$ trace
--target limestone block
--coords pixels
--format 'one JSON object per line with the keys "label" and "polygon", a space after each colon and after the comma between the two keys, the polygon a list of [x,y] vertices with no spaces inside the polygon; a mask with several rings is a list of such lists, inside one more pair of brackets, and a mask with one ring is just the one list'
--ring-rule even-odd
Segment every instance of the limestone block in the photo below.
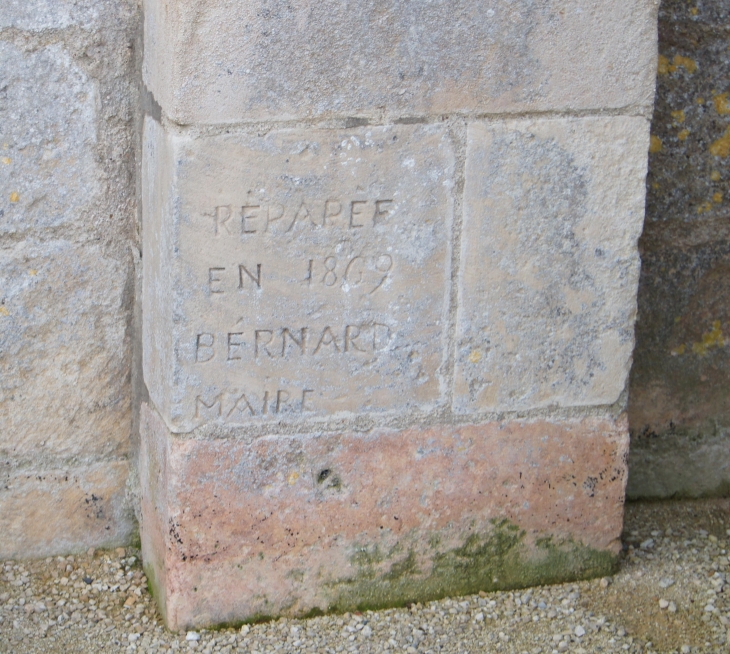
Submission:
{"label": "limestone block", "polygon": [[656,0],[515,0],[436,0],[429,2],[402,2],[398,0],[322,0],[315,2],[196,0],[145,0],[145,82],[172,120],[182,123],[221,123],[250,120],[336,115],[379,115],[382,111],[399,116],[456,112],[474,113],[534,110],[616,108],[633,105],[652,106],[656,49]]}
{"label": "limestone block", "polygon": [[285,129],[264,135],[226,134],[196,138],[166,133],[157,123],[148,119],[145,139],[144,190],[144,375],[151,397],[174,432],[188,431],[206,422],[241,424],[368,412],[409,412],[433,409],[445,403],[446,387],[443,370],[447,319],[454,156],[447,130],[440,126],[419,125],[333,130]]}
{"label": "limestone block", "polygon": [[5,465],[53,460],[79,461],[102,457],[121,457],[127,454],[130,423],[129,388],[129,344],[127,334],[128,266],[109,255],[98,245],[78,246],[63,240],[40,243],[24,240],[0,249],[0,425],[0,455]]}
{"label": "limestone block", "polygon": [[608,117],[525,120],[475,123],[469,126],[467,151],[454,406],[458,412],[520,410],[551,406],[580,406],[615,403],[626,384],[632,353],[639,265],[637,242],[643,222],[648,124],[643,118]]}
{"label": "limestone block", "polygon": [[0,5],[0,28],[13,28],[36,31],[47,29],[58,29],[75,26],[90,28],[98,24],[99,18],[112,3],[101,0],[4,0]]}
{"label": "limestone block", "polygon": [[100,190],[101,169],[95,159],[96,127],[96,86],[74,62],[62,46],[56,44],[26,53],[9,42],[0,42],[0,177],[0,234],[37,232],[71,223],[79,226],[92,221],[87,210]]}
{"label": "limestone block", "polygon": [[112,547],[127,544],[135,526],[133,516],[126,498],[127,460],[119,460],[74,467],[33,468],[10,472],[5,465],[0,476],[0,555],[3,559],[39,557],[85,550],[89,547]]}
{"label": "limestone block", "polygon": [[206,440],[172,435],[154,409],[143,404],[141,465],[143,560],[169,627],[175,630],[270,615],[303,615],[313,610],[351,610],[359,606],[379,607],[485,590],[546,583],[609,572],[620,547],[628,442],[626,419],[590,418],[554,422],[537,420],[359,433],[322,433],[248,439],[224,438]]}

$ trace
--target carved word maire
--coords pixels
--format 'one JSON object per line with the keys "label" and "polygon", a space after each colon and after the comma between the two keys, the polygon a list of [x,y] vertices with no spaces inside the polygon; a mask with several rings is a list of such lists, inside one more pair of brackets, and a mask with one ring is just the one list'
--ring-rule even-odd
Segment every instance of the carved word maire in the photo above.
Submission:
{"label": "carved word maire", "polygon": [[326,326],[317,328],[307,327],[286,327],[224,332],[225,333],[205,332],[198,333],[195,338],[195,363],[201,363],[243,360],[244,358],[265,359],[286,359],[290,357],[339,355],[364,353],[372,355],[387,349],[393,337],[392,331],[387,325],[375,322],[339,327]]}
{"label": "carved word maire", "polygon": [[250,201],[246,204],[217,205],[212,212],[204,214],[211,222],[212,233],[217,237],[236,236],[246,238],[256,234],[285,234],[295,232],[299,229],[308,227],[323,228],[332,227],[353,230],[372,228],[391,220],[394,210],[393,200],[385,198],[377,199],[359,198],[355,199],[333,198],[322,200],[300,198],[287,203]]}
{"label": "carved word maire", "polygon": [[255,392],[236,390],[216,392],[205,396],[199,394],[195,400],[194,416],[196,420],[205,419],[221,419],[235,421],[270,415],[275,416],[288,413],[302,413],[313,410],[312,401],[315,390],[306,388],[279,388]]}

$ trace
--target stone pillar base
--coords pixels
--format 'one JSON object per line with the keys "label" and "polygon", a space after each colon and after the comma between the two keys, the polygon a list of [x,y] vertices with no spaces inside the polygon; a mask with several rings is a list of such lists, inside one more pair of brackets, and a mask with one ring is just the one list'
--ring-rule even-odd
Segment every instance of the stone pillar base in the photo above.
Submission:
{"label": "stone pillar base", "polygon": [[250,439],[181,437],[170,432],[153,407],[142,406],[142,547],[146,569],[167,624],[173,630],[260,619],[273,615],[307,616],[322,612],[394,606],[446,596],[565,581],[610,573],[619,550],[627,469],[628,433],[625,417],[496,422],[456,426],[445,425],[401,430],[377,429],[367,433],[318,433]]}

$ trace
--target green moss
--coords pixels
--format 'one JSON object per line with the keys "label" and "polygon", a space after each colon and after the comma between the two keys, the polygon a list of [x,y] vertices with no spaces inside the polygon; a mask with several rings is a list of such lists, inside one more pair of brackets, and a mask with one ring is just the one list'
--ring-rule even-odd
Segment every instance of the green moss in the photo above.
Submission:
{"label": "green moss", "polygon": [[325,615],[324,611],[318,607],[314,607],[307,612],[300,616],[305,619],[309,618],[318,617]]}
{"label": "green moss", "polygon": [[129,547],[139,550],[141,549],[141,539],[140,532],[138,526],[132,533],[130,537]]}
{"label": "green moss", "polygon": [[[466,536],[462,545],[453,549],[437,552],[433,555],[429,572],[425,574],[419,570],[418,558],[414,550],[410,549],[405,557],[392,561],[393,557],[387,555],[382,563],[375,557],[362,558],[361,552],[378,552],[377,547],[361,548],[351,561],[359,568],[356,575],[329,583],[331,602],[328,610],[339,612],[356,609],[363,610],[398,606],[452,596],[473,594],[481,590],[487,591],[559,583],[565,581],[607,575],[615,570],[616,558],[608,552],[598,551],[569,540],[556,542],[551,538],[541,538],[529,549],[524,543],[525,533],[514,525],[505,520],[492,523],[492,529],[485,533],[472,533]],[[435,539],[431,539],[432,547],[437,547]]]}
{"label": "green moss", "polygon": [[[461,545],[444,550],[445,535],[434,534],[429,540],[429,549],[425,551],[412,535],[404,537],[384,552],[383,543],[357,544],[349,560],[357,571],[353,575],[325,583],[322,590],[329,601],[298,614],[293,608],[299,601],[293,597],[287,606],[277,607],[277,614],[308,618],[330,613],[396,607],[453,596],[469,595],[479,592],[550,584],[611,574],[616,569],[617,558],[609,552],[595,550],[569,539],[559,541],[551,537],[541,537],[531,544],[525,542],[526,533],[507,520],[493,521],[487,531],[465,533]],[[278,616],[262,612],[240,621],[217,624],[216,628],[238,628],[242,625],[272,621]],[[270,605],[265,595],[254,599],[265,610]],[[152,569],[147,577],[154,586]],[[301,571],[292,571],[291,576],[296,578]]]}

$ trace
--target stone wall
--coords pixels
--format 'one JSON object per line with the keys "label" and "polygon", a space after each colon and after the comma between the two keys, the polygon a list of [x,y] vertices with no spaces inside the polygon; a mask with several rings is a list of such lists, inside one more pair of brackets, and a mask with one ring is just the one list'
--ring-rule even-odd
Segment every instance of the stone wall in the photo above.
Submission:
{"label": "stone wall", "polygon": [[[139,100],[142,11],[135,0],[7,0],[0,5],[0,428],[0,556],[39,555],[130,541],[135,529],[128,489],[129,461],[135,443],[132,412],[135,270],[140,250],[137,226],[135,147],[140,130],[138,115],[146,99]],[[730,476],[727,379],[730,371],[725,344],[730,298],[726,129],[730,123],[727,41],[730,13],[720,0],[693,3],[665,0],[660,11],[660,57],[642,258],[637,335],[629,403],[632,444],[629,497],[661,497],[726,492]],[[351,129],[374,119],[352,110],[366,101],[377,108],[374,122],[392,120],[408,122],[449,111],[454,95],[428,96],[417,106],[398,84],[398,72],[381,67],[368,71],[368,80],[393,79],[392,83],[350,89],[347,74],[300,79],[275,76],[276,61],[269,61],[258,80],[231,104],[214,103],[206,108],[206,120],[233,121],[242,102],[275,112],[279,118],[295,121],[298,106],[315,96],[332,98],[332,107],[313,102],[313,112],[338,111]],[[490,93],[502,99],[490,111],[509,109],[521,71],[534,63],[505,26],[502,67],[487,71],[502,81]],[[561,94],[608,93],[595,106],[612,104],[604,76],[618,65],[615,59],[587,76],[586,86],[552,87],[542,101]],[[206,74],[212,85],[201,90],[214,98],[229,71],[200,71],[191,59],[185,72],[199,88]],[[281,60],[302,52],[317,59],[311,44],[323,42],[321,33],[294,42],[280,41]],[[195,116],[184,94],[160,98],[181,121]],[[477,79],[458,98],[461,113],[475,110]],[[426,89],[440,73],[425,60],[420,82]],[[446,68],[457,73],[466,59],[455,51]],[[496,47],[493,34],[486,27],[479,46]],[[568,68],[585,59],[586,52],[575,46]],[[521,109],[542,111],[547,105],[533,102]],[[437,31],[427,35],[439,47]],[[296,27],[297,16],[283,17]]]}
{"label": "stone wall", "polygon": [[37,556],[129,542],[135,527],[126,488],[129,472],[131,413],[130,374],[135,259],[137,255],[135,166],[139,8],[134,0],[4,0],[0,5],[0,557]]}
{"label": "stone wall", "polygon": [[630,391],[631,448],[629,497],[697,496],[730,493],[730,356],[728,336],[730,328],[730,156],[730,54],[727,47],[730,34],[730,4],[720,0],[699,1],[663,0],[660,10],[658,84],[653,122],[645,225],[641,243],[642,264],[636,346]]}

